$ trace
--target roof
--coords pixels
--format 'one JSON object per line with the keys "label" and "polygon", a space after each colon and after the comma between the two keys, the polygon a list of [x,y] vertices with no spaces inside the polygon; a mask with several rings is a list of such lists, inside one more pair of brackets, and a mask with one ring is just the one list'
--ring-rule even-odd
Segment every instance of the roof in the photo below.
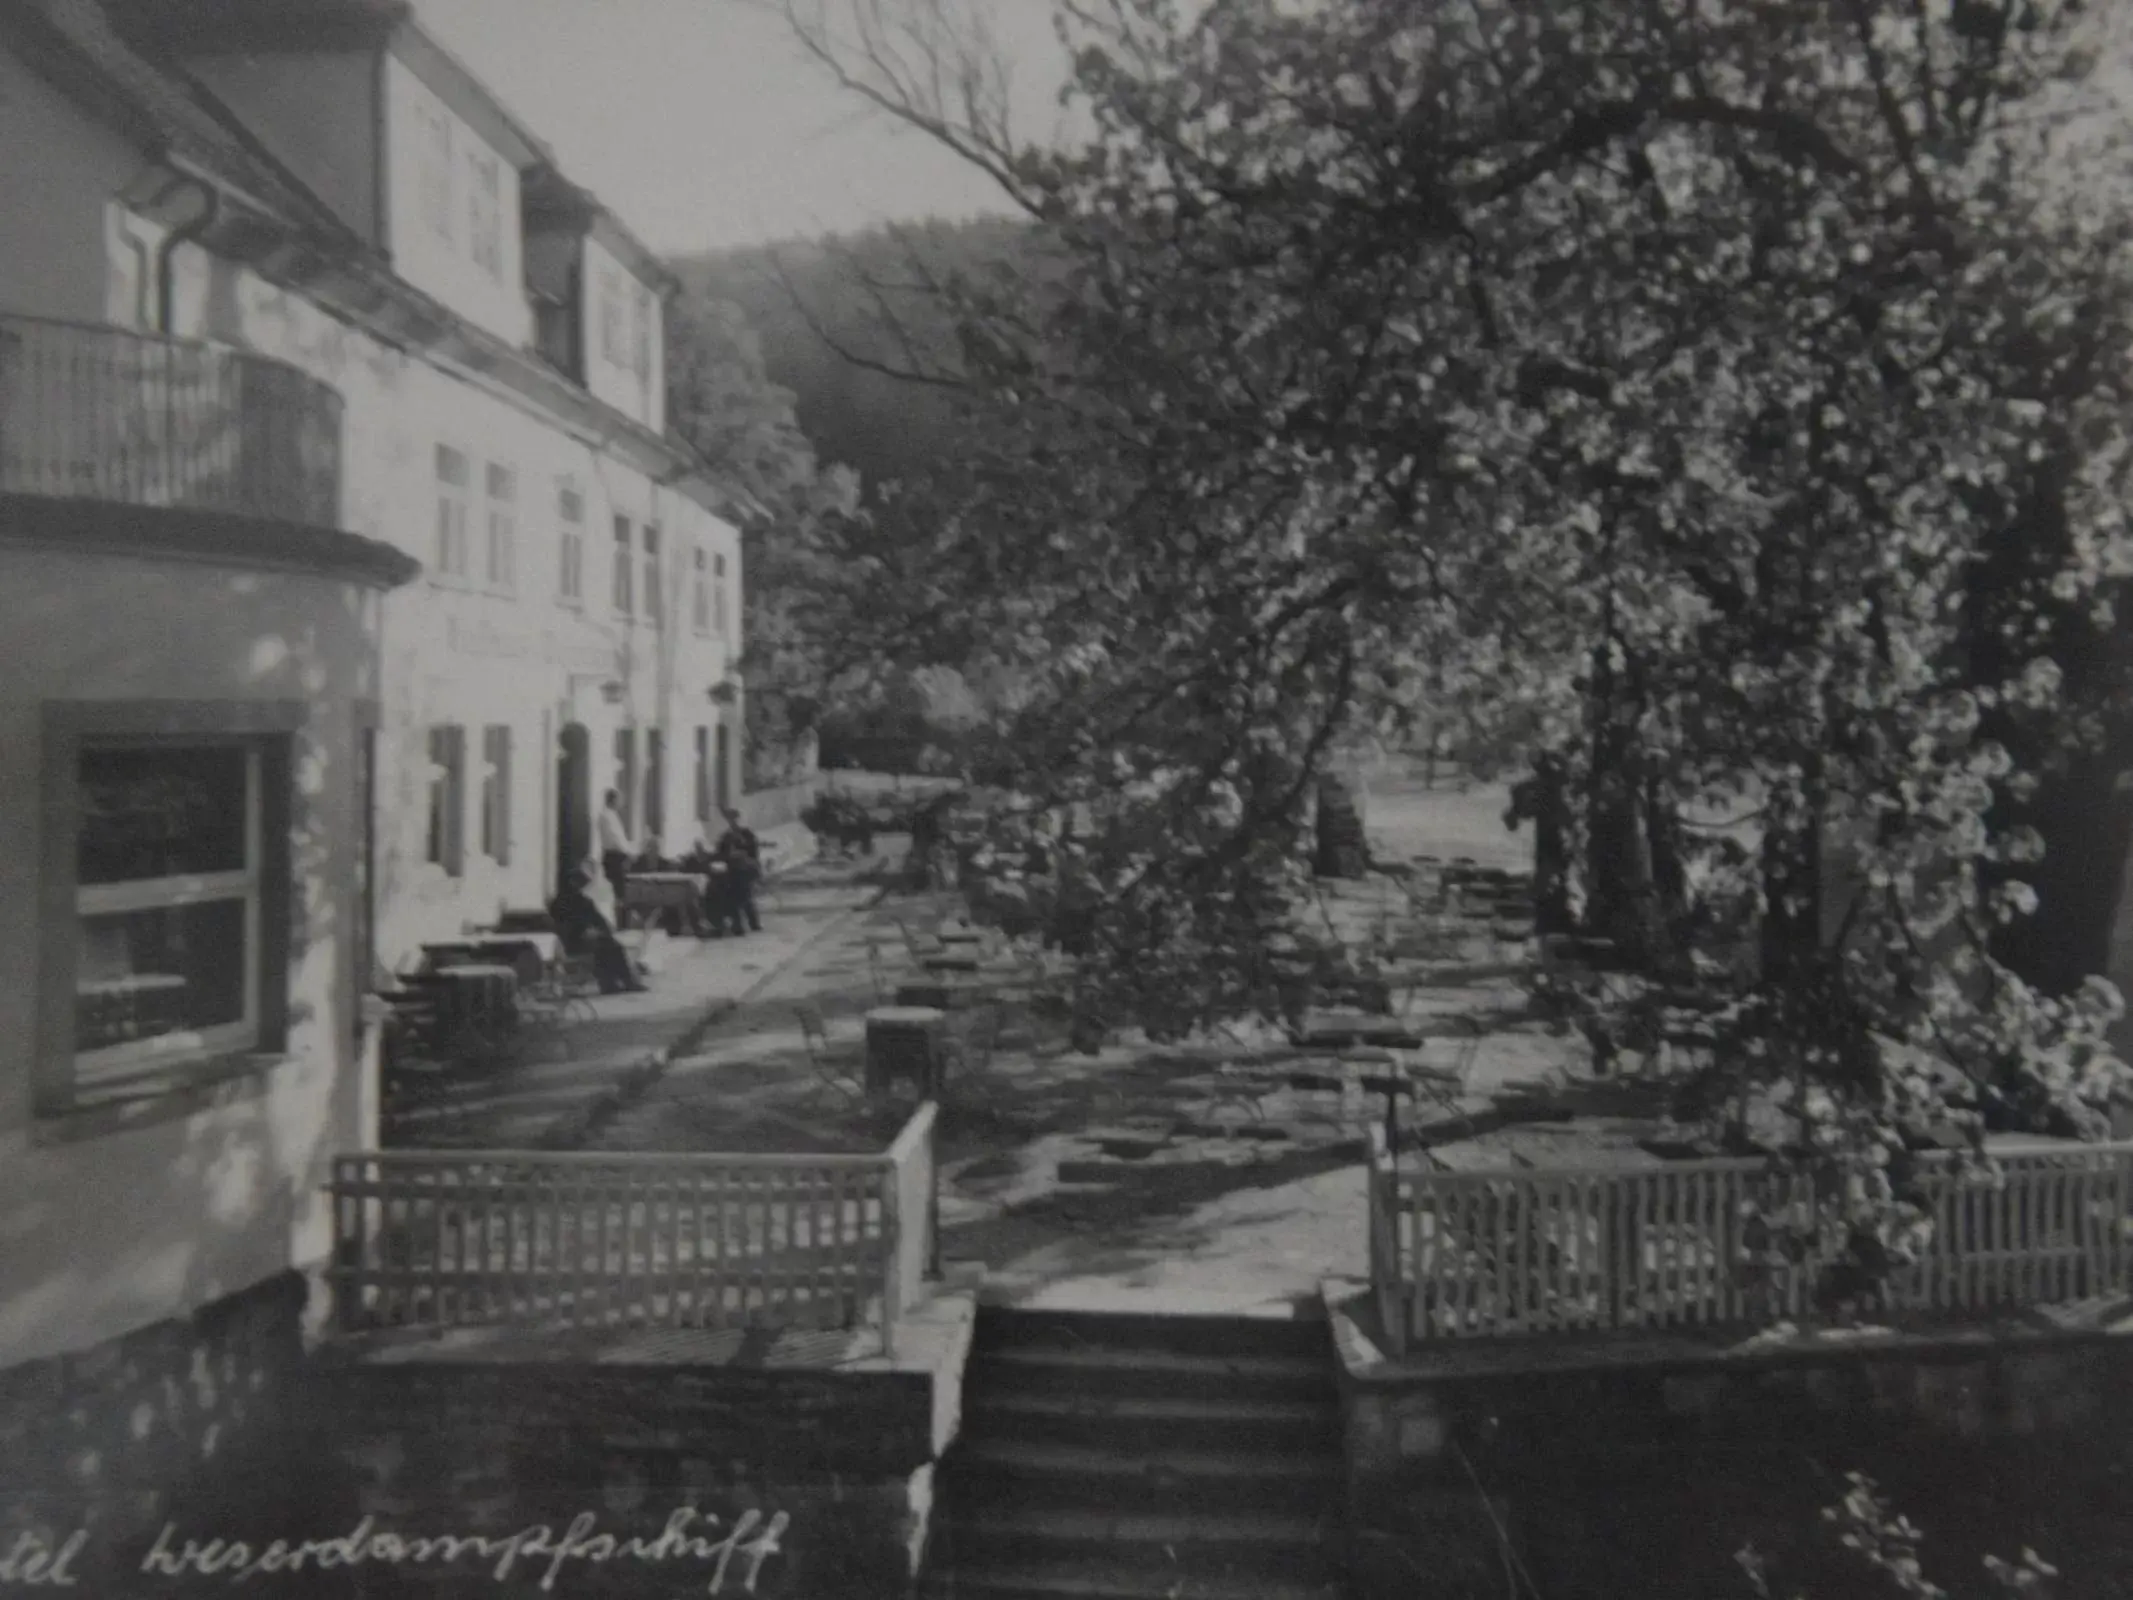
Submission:
{"label": "roof", "polygon": [[190,80],[153,62],[120,35],[97,0],[14,0],[0,7],[0,32],[13,39],[30,63],[71,93],[86,97],[156,153],[172,156],[287,220],[334,243],[357,249],[365,248],[344,222]]}
{"label": "roof", "polygon": [[682,284],[665,262],[631,232],[624,223],[591,192],[575,184],[551,165],[530,170],[522,178],[522,200],[528,229],[551,226],[593,236],[642,279],[666,293],[678,292]]}

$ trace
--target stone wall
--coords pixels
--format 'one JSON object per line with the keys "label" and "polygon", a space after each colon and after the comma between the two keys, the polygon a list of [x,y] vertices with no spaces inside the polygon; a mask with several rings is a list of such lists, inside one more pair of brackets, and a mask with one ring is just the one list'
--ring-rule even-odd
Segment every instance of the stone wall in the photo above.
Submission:
{"label": "stone wall", "polygon": [[[371,1552],[354,1570],[333,1574],[334,1593],[355,1597],[495,1594],[501,1543],[543,1527],[513,1568],[532,1581],[560,1559],[557,1592],[608,1597],[747,1592],[773,1600],[858,1600],[906,1593],[916,1565],[930,1502],[938,1407],[931,1373],[696,1364],[685,1352],[642,1359],[453,1359],[448,1355],[323,1366],[307,1394],[310,1433],[332,1445],[318,1471],[313,1534],[358,1533]],[[455,1560],[394,1558],[408,1541],[447,1536],[492,1541],[485,1552]],[[322,1573],[298,1593],[324,1595]]]}
{"label": "stone wall", "polygon": [[[105,1596],[134,1593],[138,1560],[165,1523],[265,1526],[298,1513],[288,1473],[285,1432],[303,1363],[301,1323],[307,1281],[291,1271],[185,1318],[162,1322],[90,1349],[0,1371],[0,1586],[67,1587],[56,1580],[72,1576],[81,1592]],[[38,1567],[40,1555],[56,1556],[72,1542],[75,1549],[63,1564]]]}
{"label": "stone wall", "polygon": [[1552,1600],[1636,1594],[1649,1600],[1748,1594],[1734,1557],[1748,1544],[1800,1571],[1838,1556],[1820,1529],[1820,1509],[1842,1498],[1846,1472],[1866,1470],[1927,1533],[1927,1551],[1943,1581],[1967,1582],[1985,1552],[2014,1556],[2025,1540],[2094,1549],[2086,1497],[2109,1494],[2133,1407],[2133,1351],[2116,1342],[2035,1340],[1712,1363],[1652,1362],[1551,1371],[1512,1368],[1433,1381],[1348,1383],[1346,1404],[1357,1600],[1504,1595],[1512,1561]]}

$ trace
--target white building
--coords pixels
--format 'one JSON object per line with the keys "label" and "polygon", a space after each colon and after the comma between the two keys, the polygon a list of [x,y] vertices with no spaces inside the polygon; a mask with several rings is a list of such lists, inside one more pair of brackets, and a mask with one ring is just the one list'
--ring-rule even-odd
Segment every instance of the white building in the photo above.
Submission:
{"label": "white building", "polygon": [[0,8],[0,837],[0,1237],[0,1442],[10,1437],[8,1370],[130,1340],[320,1266],[331,1233],[320,1188],[330,1155],[375,1144],[375,1086],[359,1060],[358,996],[421,940],[548,897],[560,872],[586,857],[600,790],[620,789],[637,828],[684,846],[739,789],[741,553],[721,489],[664,431],[662,307],[673,282],[648,252],[392,0],[10,0]]}

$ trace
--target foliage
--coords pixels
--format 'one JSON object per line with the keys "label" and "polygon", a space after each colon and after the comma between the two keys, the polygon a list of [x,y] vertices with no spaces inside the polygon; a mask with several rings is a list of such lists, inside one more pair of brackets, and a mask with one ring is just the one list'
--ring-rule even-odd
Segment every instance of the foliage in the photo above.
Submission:
{"label": "foliage", "polygon": [[2039,793],[2126,743],[2129,664],[2115,622],[2133,564],[2125,517],[2133,207],[2097,204],[2093,184],[2120,169],[2126,120],[2092,69],[2112,18],[2074,4],[1787,0],[1686,10],[1653,4],[1296,5],[1235,0],[1187,16],[1168,0],[1065,0],[1080,135],[1049,149],[1014,144],[977,71],[913,71],[899,49],[941,50],[941,0],[901,14],[885,0],[789,0],[800,33],[845,81],[993,170],[1033,224],[1016,270],[952,275],[931,286],[958,334],[952,372],[969,446],[907,489],[929,538],[911,611],[936,658],[1013,670],[1028,692],[986,728],[990,762],[1036,818],[1070,805],[1096,812],[1088,987],[1131,1009],[1184,990],[1219,1008],[1264,1003],[1265,985],[1236,984],[1242,902],[1289,857],[1314,779],[1347,741],[1456,712],[1476,738],[1546,755],[1571,812],[1564,838],[1584,920],[1657,970],[1686,970],[1684,939],[1715,906],[1745,908],[1757,944],[1729,1018],[1727,1094],[1785,1094],[1810,1149],[1875,1170],[1917,1121],[2003,1119],[2093,1133],[2126,1071],[2101,1042],[2117,999],[2100,982],[2052,987],[2010,961],[2005,929],[2035,908]]}
{"label": "foliage", "polygon": [[[1870,1585],[1874,1594],[1907,1596],[1914,1600],[1951,1600],[1951,1592],[1927,1577],[1921,1552],[1924,1537],[1917,1526],[1895,1509],[1865,1473],[1849,1473],[1847,1492],[1840,1502],[1823,1510],[1823,1520],[1838,1545],[1850,1558],[1851,1573]],[[2049,1599],[2059,1572],[2032,1550],[2024,1549],[2016,1562],[1988,1556],[1984,1562],[1992,1593]],[[1763,1558],[1750,1546],[1736,1556],[1752,1594],[1763,1600],[1805,1600],[1808,1590],[1776,1578]]]}

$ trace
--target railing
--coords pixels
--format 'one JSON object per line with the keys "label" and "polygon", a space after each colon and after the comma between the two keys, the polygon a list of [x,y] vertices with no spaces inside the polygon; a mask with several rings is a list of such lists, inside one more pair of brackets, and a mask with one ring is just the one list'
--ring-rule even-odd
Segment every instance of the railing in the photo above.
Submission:
{"label": "railing", "polygon": [[878,1323],[890,1340],[896,1319],[917,1302],[933,1258],[934,1106],[922,1105],[887,1152],[879,1154],[638,1154],[393,1151],[341,1156],[334,1163],[336,1321],[343,1331],[529,1323],[581,1326],[856,1328]]}
{"label": "railing", "polygon": [[797,820],[812,803],[819,789],[820,777],[812,777],[796,783],[753,791],[742,796],[737,807],[749,827],[759,830],[774,827]]}
{"label": "railing", "polygon": [[[1381,1135],[1372,1142],[1369,1183],[1371,1272],[1383,1328],[1396,1353],[1416,1340],[1692,1326],[1766,1327],[1810,1312],[1823,1259],[1794,1259],[1764,1243],[1770,1232],[1804,1234],[1817,1208],[1815,1175],[1749,1158],[1682,1162],[1647,1170],[1576,1169],[1475,1173],[1400,1173],[1386,1155]],[[1878,1307],[1887,1312],[1956,1315],[2125,1293],[2133,1276],[2133,1144],[2056,1147],[1996,1155],[1992,1172],[1965,1176],[1944,1157],[1926,1157],[1930,1237],[1880,1286]]]}
{"label": "railing", "polygon": [[278,361],[202,343],[157,338],[117,329],[0,315],[0,493],[212,512],[319,527],[339,527],[342,402],[334,388]]}

